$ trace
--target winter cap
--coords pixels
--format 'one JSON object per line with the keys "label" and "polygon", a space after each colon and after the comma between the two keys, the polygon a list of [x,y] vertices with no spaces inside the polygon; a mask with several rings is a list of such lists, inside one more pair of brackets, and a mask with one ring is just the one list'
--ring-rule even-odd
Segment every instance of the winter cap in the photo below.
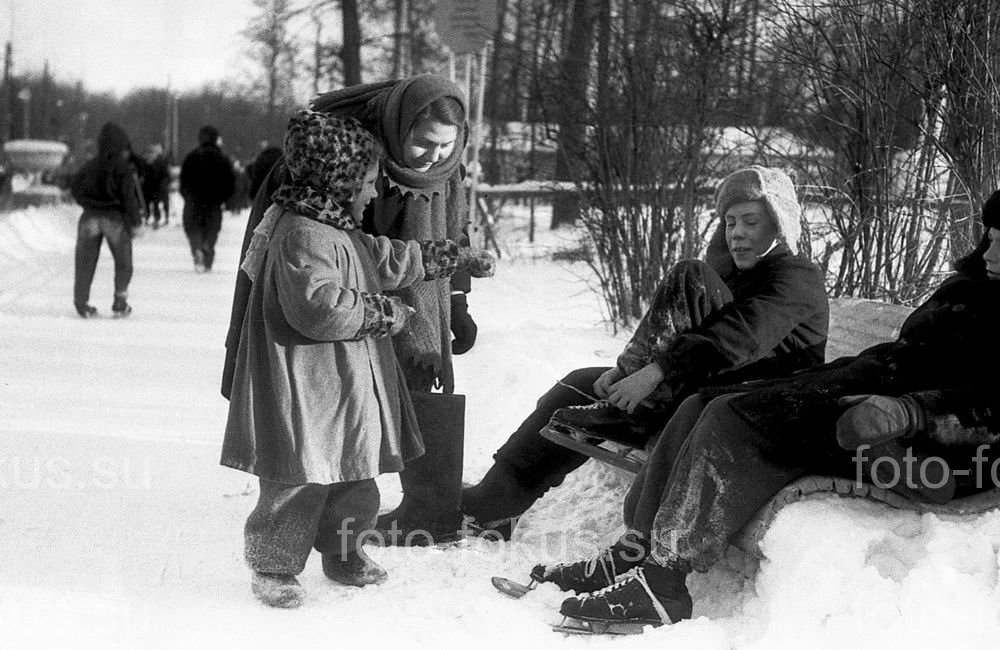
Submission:
{"label": "winter cap", "polygon": [[801,233],[801,210],[791,178],[784,172],[778,169],[754,165],[737,171],[724,178],[716,193],[716,214],[721,220],[732,205],[742,202],[762,200],[778,229],[779,235],[794,255],[798,253]]}
{"label": "winter cap", "polygon": [[284,159],[290,180],[278,188],[272,197],[275,202],[311,218],[345,229],[353,229],[356,224],[346,213],[368,170],[379,158],[381,149],[371,133],[355,118],[344,118],[309,110],[301,110],[291,118],[284,140]]}
{"label": "winter cap", "polygon": [[348,209],[371,166],[378,161],[382,149],[370,133],[355,118],[344,118],[302,109],[291,118],[284,140],[284,158],[288,178],[272,195],[272,203],[254,231],[241,268],[253,281],[260,269],[274,228],[286,209],[342,230],[352,230],[358,227]]}
{"label": "winter cap", "polygon": [[985,228],[995,228],[1000,229],[1000,190],[997,190],[985,201],[982,207],[982,221]]}
{"label": "winter cap", "polygon": [[199,145],[213,145],[217,144],[220,134],[219,130],[215,127],[211,125],[204,125],[199,129],[198,136]]}

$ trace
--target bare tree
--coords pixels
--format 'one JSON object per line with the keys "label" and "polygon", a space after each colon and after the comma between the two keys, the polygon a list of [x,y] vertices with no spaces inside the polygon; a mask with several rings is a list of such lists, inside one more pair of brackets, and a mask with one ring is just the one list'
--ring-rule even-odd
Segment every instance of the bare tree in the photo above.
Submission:
{"label": "bare tree", "polygon": [[253,4],[258,13],[251,21],[244,34],[252,44],[256,61],[260,64],[263,72],[263,88],[266,104],[267,129],[269,133],[279,132],[283,124],[279,124],[278,113],[294,103],[292,87],[295,79],[295,63],[297,54],[295,44],[290,35],[290,22],[294,14],[290,0],[253,0]]}

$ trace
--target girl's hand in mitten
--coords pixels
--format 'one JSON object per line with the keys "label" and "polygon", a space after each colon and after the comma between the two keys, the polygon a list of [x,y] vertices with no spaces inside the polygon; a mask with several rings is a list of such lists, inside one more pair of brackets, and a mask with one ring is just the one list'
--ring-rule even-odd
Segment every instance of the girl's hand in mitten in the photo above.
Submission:
{"label": "girl's hand in mitten", "polygon": [[495,258],[487,251],[468,248],[463,248],[459,250],[458,263],[458,267],[467,271],[472,277],[479,278],[485,278],[494,276],[496,263]]}
{"label": "girl's hand in mitten", "polygon": [[409,319],[416,313],[416,309],[406,304],[398,296],[389,296],[388,299],[391,306],[389,334],[391,336],[395,335],[402,331]]}

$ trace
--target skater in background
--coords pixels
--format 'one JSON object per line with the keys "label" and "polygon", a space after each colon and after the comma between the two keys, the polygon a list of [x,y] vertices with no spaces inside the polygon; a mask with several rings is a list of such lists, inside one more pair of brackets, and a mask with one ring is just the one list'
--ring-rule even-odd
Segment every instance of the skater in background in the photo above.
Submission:
{"label": "skater in background", "polygon": [[[319,96],[312,104],[316,111],[357,118],[384,147],[377,186],[378,194],[366,211],[363,227],[366,232],[405,239],[452,239],[467,247],[468,206],[463,185],[462,153],[467,137],[465,99],[457,85],[438,75],[424,74],[404,79],[349,87]],[[469,313],[466,295],[472,286],[468,274],[460,271],[451,279],[417,283],[396,293],[418,313],[393,340],[416,409],[428,453],[408,465],[400,476],[404,494],[400,507],[380,518],[378,525],[388,543],[422,543],[446,541],[457,538],[463,522],[460,508],[464,436],[464,396],[455,394],[452,354],[467,352],[475,342],[477,327]],[[250,284],[244,274],[238,274],[227,346],[227,360],[222,383],[223,396],[229,393],[235,346]],[[259,192],[248,225],[248,234],[270,202],[271,185],[284,174],[280,161],[272,170],[268,181]]]}
{"label": "skater in background", "polygon": [[184,230],[189,242],[196,271],[211,271],[214,261],[216,241],[222,226],[223,205],[232,195],[235,185],[235,174],[228,158],[221,150],[221,139],[218,129],[210,125],[205,125],[198,131],[198,146],[187,155],[182,163],[180,175],[180,192],[185,201],[182,216]]}
{"label": "skater in background", "polygon": [[164,226],[169,223],[169,195],[170,173],[169,165],[162,146],[158,143],[152,143],[145,149],[143,157],[144,165],[142,177],[143,194],[146,204],[146,222],[155,229],[159,227],[162,217]]}
{"label": "skater in background", "polygon": [[544,581],[589,594],[567,599],[559,610],[574,624],[611,633],[619,626],[672,624],[692,616],[692,601],[685,582],[690,571],[706,571],[722,556],[731,540],[782,487],[802,476],[814,474],[871,482],[875,476],[901,495],[917,501],[940,503],[997,487],[982,472],[1000,457],[1000,450],[992,445],[1000,436],[1000,387],[993,370],[1000,366],[1000,348],[994,344],[1000,315],[1000,190],[983,205],[982,219],[986,232],[978,248],[957,263],[955,272],[904,321],[897,339],[789,376],[706,390],[685,400],[666,426],[642,471],[636,476],[624,504],[625,535],[594,559],[535,570]]}
{"label": "skater in background", "polygon": [[313,546],[321,553],[324,575],[337,582],[357,586],[382,582],[387,574],[362,549],[363,534],[374,524],[380,499],[374,476],[403,469],[403,462],[420,455],[423,449],[416,419],[390,337],[400,331],[415,312],[398,297],[383,292],[448,275],[471,264],[484,273],[493,269],[490,257],[472,257],[452,241],[402,241],[361,233],[362,210],[375,193],[380,145],[357,120],[302,110],[291,119],[284,145],[285,179],[255,231],[242,267],[254,283],[241,332],[221,464],[256,474],[260,481],[259,499],[245,526],[246,560],[253,571],[252,590],[263,603],[277,607],[296,607],[305,595],[297,579]]}
{"label": "skater in background", "polygon": [[123,128],[113,122],[107,122],[102,126],[97,139],[98,154],[86,162],[70,181],[71,195],[84,208],[78,224],[75,254],[74,307],[82,318],[92,318],[99,312],[89,302],[91,286],[99,257],[102,243],[106,238],[114,261],[114,298],[112,304],[112,313],[119,318],[131,314],[131,306],[127,303],[129,285],[133,274],[132,249],[133,232],[142,225],[142,200],[137,176],[130,161],[133,155],[129,138]]}
{"label": "skater in background", "polygon": [[670,417],[684,397],[703,385],[779,375],[823,363],[828,329],[829,306],[821,270],[799,251],[801,209],[790,177],[780,170],[755,166],[736,171],[723,181],[716,194],[717,227],[703,262],[688,259],[674,266],[660,285],[649,308],[613,368],[581,368],[570,373],[539,399],[537,407],[494,455],[495,462],[478,484],[462,490],[462,511],[473,518],[478,526],[508,540],[517,519],[539,498],[587,460],[588,456],[550,441],[538,434],[551,421],[587,436],[605,437],[642,448]]}

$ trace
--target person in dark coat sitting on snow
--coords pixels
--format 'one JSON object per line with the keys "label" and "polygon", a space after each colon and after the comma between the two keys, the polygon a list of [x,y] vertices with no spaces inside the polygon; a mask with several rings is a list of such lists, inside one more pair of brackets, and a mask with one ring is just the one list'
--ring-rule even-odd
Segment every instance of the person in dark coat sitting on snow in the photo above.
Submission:
{"label": "person in dark coat sitting on snow", "polygon": [[580,592],[597,592],[567,599],[559,611],[571,621],[582,621],[597,631],[677,622],[692,616],[692,602],[684,580],[692,570],[705,571],[719,559],[732,539],[781,488],[805,474],[829,475],[884,485],[911,499],[940,503],[992,487],[1000,451],[990,446],[1000,434],[1000,387],[993,369],[1000,367],[1000,346],[995,345],[1000,316],[1000,190],[983,205],[982,219],[986,232],[978,248],[956,264],[956,271],[904,321],[897,339],[784,378],[763,380],[702,392],[686,399],[666,426],[642,472],[637,475],[624,504],[625,535],[593,560],[535,568],[532,576]]}
{"label": "person in dark coat sitting on snow", "polygon": [[583,368],[571,372],[539,399],[537,407],[494,455],[495,462],[478,484],[462,490],[463,512],[474,519],[477,525],[508,539],[517,518],[550,488],[561,484],[567,474],[582,466],[589,457],[545,439],[538,432],[551,421],[568,428],[642,447],[663,425],[684,398],[699,387],[711,383],[734,383],[753,378],[779,376],[824,362],[830,309],[821,270],[799,251],[801,208],[790,176],[777,169],[753,166],[734,172],[720,184],[716,197],[717,226],[704,261],[686,260],[675,265],[659,287],[648,310],[613,368]]}

